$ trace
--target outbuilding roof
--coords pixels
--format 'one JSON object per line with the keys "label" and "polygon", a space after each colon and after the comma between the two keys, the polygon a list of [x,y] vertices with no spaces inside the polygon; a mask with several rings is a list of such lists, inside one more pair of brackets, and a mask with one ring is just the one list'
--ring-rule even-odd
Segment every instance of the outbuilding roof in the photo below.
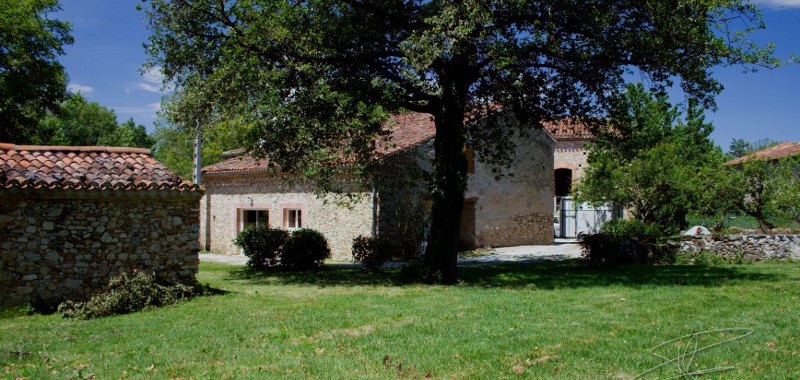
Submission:
{"label": "outbuilding roof", "polygon": [[761,150],[745,156],[740,157],[725,163],[725,165],[736,165],[748,161],[756,159],[757,160],[777,160],[788,157],[800,155],[800,142],[785,142]]}
{"label": "outbuilding roof", "polygon": [[31,188],[105,190],[165,190],[194,191],[201,190],[199,186],[175,174],[152,157],[150,150],[138,148],[91,146],[43,146],[0,143],[0,188]]}

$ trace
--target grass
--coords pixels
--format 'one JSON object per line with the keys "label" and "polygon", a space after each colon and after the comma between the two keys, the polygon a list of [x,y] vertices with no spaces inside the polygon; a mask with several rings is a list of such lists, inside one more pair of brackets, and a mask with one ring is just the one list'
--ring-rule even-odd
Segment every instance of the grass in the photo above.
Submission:
{"label": "grass", "polygon": [[[750,337],[698,354],[694,361],[705,367],[732,365],[736,369],[704,378],[735,379],[798,379],[800,370],[800,265],[775,263],[735,266],[666,266],[592,269],[571,262],[462,268],[458,286],[432,286],[405,282],[397,271],[373,276],[352,268],[336,267],[309,274],[280,272],[258,273],[220,264],[202,264],[199,279],[230,293],[197,299],[172,307],[88,321],[63,319],[59,316],[28,316],[9,311],[0,312],[0,378],[113,378],[194,379],[332,378],[499,378],[628,379],[661,362],[647,353],[648,348],[681,335],[715,328],[742,327],[755,330]],[[668,378],[677,374],[676,370],[663,370],[645,378]]]}

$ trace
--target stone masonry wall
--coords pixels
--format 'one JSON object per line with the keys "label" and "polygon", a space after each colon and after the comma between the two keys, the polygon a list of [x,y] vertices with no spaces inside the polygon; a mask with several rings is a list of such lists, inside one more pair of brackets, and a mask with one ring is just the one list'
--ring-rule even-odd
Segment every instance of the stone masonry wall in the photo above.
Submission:
{"label": "stone masonry wall", "polygon": [[800,261],[800,235],[785,235],[781,234],[775,235],[755,234],[751,235],[710,236],[694,238],[685,238],[680,243],[680,254],[698,253],[703,251],[721,256],[732,261],[757,261],[773,259]]}
{"label": "stone masonry wall", "polygon": [[[17,305],[36,300],[83,300],[105,287],[112,276],[137,269],[155,273],[161,279],[173,282],[193,283],[198,269],[198,193],[194,195],[148,197],[148,192],[121,192],[124,196],[104,194],[105,198],[54,198],[52,194],[62,191],[42,189],[28,192],[23,196],[0,195],[0,287],[2,294],[1,305]],[[69,194],[86,196],[89,191],[78,190]]]}
{"label": "stone masonry wall", "polygon": [[568,168],[573,171],[572,179],[574,184],[583,178],[585,169],[588,167],[588,152],[586,148],[587,140],[562,140],[556,142],[554,157],[554,169]]}
{"label": "stone masonry wall", "polygon": [[479,234],[477,238],[478,242],[483,243],[481,246],[489,246],[498,247],[518,245],[549,244],[553,244],[553,218],[552,214],[538,212],[525,215],[517,215],[510,219],[504,219],[495,221],[489,228],[484,228]]}
{"label": "stone masonry wall", "polygon": [[475,200],[475,231],[477,247],[497,247],[518,245],[553,244],[553,211],[554,183],[553,179],[554,141],[544,130],[534,130],[525,135],[515,136],[513,140],[516,146],[514,157],[507,172],[512,174],[497,179],[493,170],[498,168],[482,162],[476,151],[475,172],[469,176],[465,198]]}
{"label": "stone masonry wall", "polygon": [[378,234],[391,252],[391,256],[409,258],[419,256],[426,231],[430,223],[430,202],[425,182],[421,173],[430,170],[430,158],[433,154],[433,141],[429,140],[412,149],[397,153],[386,158],[381,166],[381,172],[377,182],[379,198],[378,221],[379,219]]}
{"label": "stone masonry wall", "polygon": [[216,253],[236,255],[240,254],[239,249],[232,243],[240,231],[237,214],[238,209],[258,209],[268,211],[269,227],[285,228],[284,209],[301,209],[302,227],[315,229],[321,232],[328,241],[334,258],[340,260],[352,260],[351,249],[353,239],[359,235],[372,236],[373,208],[372,196],[370,192],[353,192],[358,201],[348,205],[342,205],[334,195],[320,198],[313,193],[313,187],[309,184],[288,182],[284,175],[266,173],[244,174],[229,173],[203,176],[203,184],[206,189],[206,194],[200,202],[201,225],[200,229],[201,247]]}

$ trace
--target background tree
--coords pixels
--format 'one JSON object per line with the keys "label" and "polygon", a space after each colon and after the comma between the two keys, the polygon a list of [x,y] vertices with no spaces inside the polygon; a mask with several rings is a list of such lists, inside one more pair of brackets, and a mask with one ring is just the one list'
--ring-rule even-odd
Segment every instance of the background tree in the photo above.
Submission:
{"label": "background tree", "polygon": [[779,143],[768,138],[764,138],[753,142],[750,142],[743,139],[733,139],[729,146],[729,153],[733,158],[737,158],[745,156],[755,152],[778,144]]}
{"label": "background tree", "polygon": [[686,215],[699,201],[706,184],[698,174],[711,164],[719,171],[722,167],[721,151],[715,148],[709,137],[713,127],[705,122],[701,114],[691,107],[687,113],[685,121],[680,120],[680,110],[670,104],[666,96],[658,96],[650,93],[640,84],[628,86],[625,94],[610,111],[608,122],[612,129],[600,129],[590,149],[586,174],[578,189],[581,198],[593,201],[612,201],[628,210],[633,217],[643,222],[658,224],[674,231],[686,227]]}
{"label": "background tree", "polygon": [[730,178],[726,183],[730,187],[724,190],[731,196],[737,208],[757,220],[762,231],[767,232],[775,225],[767,219],[777,211],[775,199],[780,189],[778,180],[780,173],[779,167],[769,160],[752,159],[744,162],[728,170]]}
{"label": "background tree", "polygon": [[799,188],[797,177],[798,160],[794,158],[785,158],[780,160],[752,159],[727,167],[723,177],[718,181],[715,197],[726,197],[731,200],[735,208],[756,219],[762,231],[769,232],[774,226],[774,218],[782,216],[797,221],[799,202],[797,192]]}
{"label": "background tree", "polygon": [[39,123],[38,132],[41,143],[54,145],[89,146],[99,145],[150,148],[154,145],[154,140],[148,136],[144,125],[138,125],[131,119],[120,125],[118,125],[115,112],[95,102],[88,102],[84,96],[79,93],[74,93],[53,112],[49,112]]}
{"label": "background tree", "polygon": [[734,158],[738,158],[747,155],[752,152],[753,149],[751,144],[745,140],[740,138],[741,139],[733,139],[729,146],[729,154]]}
{"label": "background tree", "polygon": [[111,146],[137,147],[151,149],[155,143],[155,139],[151,136],[147,134],[146,129],[143,125],[137,125],[131,117],[130,119],[116,127],[112,133],[101,137],[98,141],[98,145]]}
{"label": "background tree", "polygon": [[[430,278],[455,282],[459,226],[466,180],[466,161],[462,149],[470,141],[481,160],[507,165],[514,150],[508,137],[519,129],[539,127],[541,121],[571,115],[601,115],[624,84],[624,74],[634,70],[648,77],[658,91],[679,79],[682,90],[705,106],[713,106],[713,96],[722,88],[707,71],[720,63],[777,65],[768,52],[749,44],[739,32],[764,27],[754,6],[743,0],[582,2],[501,0],[390,0],[356,1],[332,0],[283,1],[273,0],[223,1],[206,0],[187,1],[151,0],[145,6],[150,26],[150,65],[159,65],[178,91],[168,115],[172,123],[192,128],[199,119],[207,126],[236,114],[255,126],[247,148],[287,170],[298,171],[317,179],[331,178],[344,154],[355,174],[367,173],[374,155],[374,142],[388,113],[409,110],[432,114],[436,128],[435,149],[431,179],[432,227],[422,267],[430,269]],[[514,127],[496,122],[502,113],[511,113],[520,121]],[[482,123],[464,123],[467,114],[483,116]]]}
{"label": "background tree", "polygon": [[[195,135],[193,130],[170,125],[157,127],[152,136],[155,142],[154,157],[177,174],[188,178],[192,176]],[[227,122],[220,123],[216,128],[208,128],[203,135],[202,152],[202,166],[210,165],[220,161],[223,152],[244,147],[247,143],[247,135],[251,126],[234,119]]]}
{"label": "background tree", "polygon": [[800,224],[800,177],[798,173],[800,170],[800,157],[788,157],[780,161],[780,173],[778,186],[779,190],[775,202],[778,211],[778,215]]}
{"label": "background tree", "polygon": [[113,134],[117,127],[116,115],[114,111],[100,105],[96,102],[88,102],[81,93],[69,94],[69,98],[54,111],[42,119],[39,126],[40,133],[47,135],[46,143],[60,145],[72,145],[81,146],[98,145],[100,140]]}
{"label": "background tree", "polygon": [[726,227],[727,212],[738,208],[739,203],[738,199],[742,194],[740,189],[735,186],[736,178],[730,175],[730,168],[724,167],[724,162],[730,159],[729,155],[706,155],[706,164],[698,169],[697,176],[700,183],[696,199],[691,211],[694,215],[715,218],[714,225],[710,227],[718,233]]}
{"label": "background tree", "polygon": [[62,66],[55,59],[64,53],[63,46],[73,43],[68,23],[48,18],[48,14],[60,10],[58,0],[0,0],[0,141],[19,143],[19,144],[40,143],[44,140],[37,130],[38,121],[49,111],[54,110],[66,95],[67,76]]}

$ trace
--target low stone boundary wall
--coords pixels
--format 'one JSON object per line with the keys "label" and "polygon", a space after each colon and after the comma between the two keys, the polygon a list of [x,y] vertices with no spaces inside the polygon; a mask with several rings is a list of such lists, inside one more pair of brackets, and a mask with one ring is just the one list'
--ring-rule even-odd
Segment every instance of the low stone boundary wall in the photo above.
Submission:
{"label": "low stone boundary wall", "polygon": [[779,234],[773,235],[757,234],[749,235],[731,235],[696,237],[686,237],[681,241],[679,254],[687,254],[698,253],[703,251],[720,256],[733,261],[742,260],[751,262],[771,259],[800,261],[800,235],[793,235]]}

